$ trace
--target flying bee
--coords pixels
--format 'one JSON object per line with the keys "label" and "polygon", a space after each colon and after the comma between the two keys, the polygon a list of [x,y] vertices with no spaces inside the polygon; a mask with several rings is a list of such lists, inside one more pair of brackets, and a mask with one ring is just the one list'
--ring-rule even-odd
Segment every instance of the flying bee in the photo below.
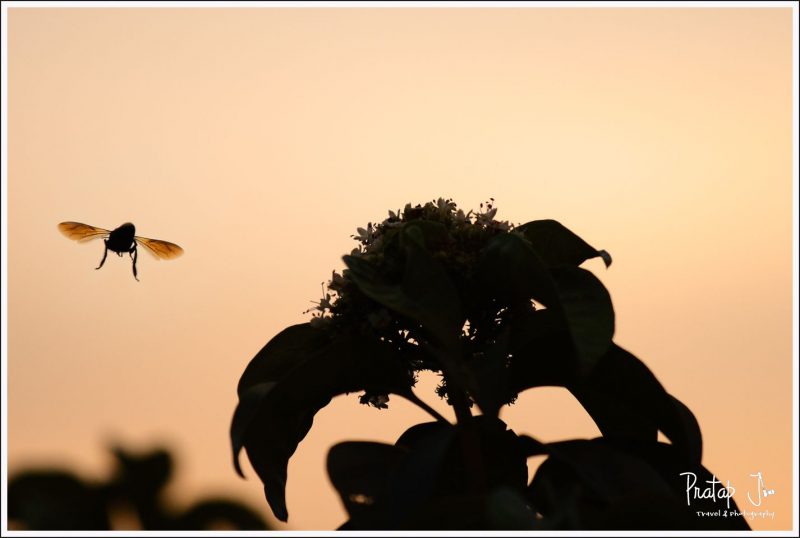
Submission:
{"label": "flying bee", "polygon": [[158,259],[170,259],[178,257],[183,253],[183,249],[176,244],[161,240],[147,238],[135,235],[135,226],[131,223],[125,223],[112,231],[77,222],[63,222],[58,225],[59,230],[68,238],[79,242],[83,242],[98,238],[104,238],[105,250],[101,261],[96,270],[102,267],[106,259],[109,250],[116,253],[121,257],[128,252],[131,258],[134,278],[138,281],[136,262],[138,257],[137,245],[141,245]]}

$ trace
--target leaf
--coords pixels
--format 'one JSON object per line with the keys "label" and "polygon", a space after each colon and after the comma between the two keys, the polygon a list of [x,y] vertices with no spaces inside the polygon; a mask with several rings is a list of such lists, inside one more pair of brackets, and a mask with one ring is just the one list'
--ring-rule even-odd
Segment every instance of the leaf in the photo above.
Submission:
{"label": "leaf", "polygon": [[408,448],[409,453],[397,480],[409,483],[414,498],[423,499],[434,492],[439,496],[459,493],[469,488],[471,466],[467,463],[465,451],[470,450],[481,466],[486,487],[509,487],[524,490],[527,480],[527,452],[535,441],[530,439],[523,440],[499,418],[484,415],[475,416],[466,424],[452,425],[439,422],[419,424],[403,434],[396,444]]}
{"label": "leaf", "polygon": [[567,387],[586,409],[606,437],[646,441],[656,441],[659,428],[690,463],[699,463],[702,456],[702,436],[695,417],[687,407],[668,393],[647,366],[634,356],[613,344],[589,376],[571,384]]}
{"label": "leaf", "polygon": [[580,373],[588,372],[611,344],[614,330],[614,313],[609,294],[600,281],[590,272],[580,268],[564,266],[550,270],[539,257],[526,239],[517,234],[500,234],[491,240],[483,253],[478,269],[479,278],[488,294],[497,296],[503,304],[526,304],[530,297],[542,303],[557,316],[560,316],[570,335],[576,351]]}
{"label": "leaf", "polygon": [[[692,472],[697,476],[697,484],[707,485],[716,475],[699,462],[687,462],[684,454],[676,445],[663,443],[640,443],[630,442],[626,443],[614,442],[618,447],[650,463],[671,487],[674,493],[679,498],[681,506],[687,506],[686,489],[687,484],[686,477],[681,473]],[[702,518],[694,521],[696,528],[710,529],[749,530],[749,526],[743,517],[735,517],[733,514],[740,511],[735,501],[731,497],[730,501],[731,517],[723,518]],[[707,498],[691,498],[689,500],[693,517],[696,510],[710,512],[720,509],[720,500]],[[716,477],[723,484],[727,484],[726,480]]]}
{"label": "leaf", "polygon": [[[320,409],[329,403],[332,396],[327,394],[338,392],[338,390],[318,391],[316,395],[310,395],[302,401],[292,401],[276,390],[280,385],[261,384],[248,390],[264,387],[271,387],[256,404],[250,404],[249,423],[245,426],[238,426],[240,412],[238,407],[234,416],[232,428],[232,440],[235,460],[242,445],[245,449],[250,460],[264,486],[265,496],[274,514],[279,520],[285,521],[289,518],[285,502],[285,492],[288,462],[300,442],[311,428],[314,414]],[[239,440],[235,436],[236,432],[240,435]]]}
{"label": "leaf", "polygon": [[234,467],[238,475],[245,478],[239,461],[239,454],[245,445],[245,438],[253,421],[257,415],[263,401],[270,392],[275,386],[276,382],[267,382],[263,383],[252,384],[240,394],[239,402],[235,410],[231,427],[231,435]]}
{"label": "leaf", "polygon": [[522,232],[545,263],[552,267],[566,265],[576,267],[588,259],[600,256],[607,268],[612,264],[611,256],[604,250],[596,250],[578,236],[555,220],[541,220],[531,221],[516,228],[516,230]]}
{"label": "leaf", "polygon": [[591,440],[576,440],[548,443],[546,447],[551,456],[569,467],[586,487],[589,494],[600,500],[608,502],[625,495],[629,491],[652,491],[659,494],[668,495],[671,490],[656,470],[642,460],[618,450],[603,438]]}
{"label": "leaf", "polygon": [[465,531],[488,530],[488,524],[486,516],[486,499],[484,495],[460,493],[438,496],[419,506],[405,518],[388,528],[400,530],[435,531]]}
{"label": "leaf", "polygon": [[[339,530],[366,530],[408,528],[413,527],[415,514],[430,504],[437,494],[439,480],[457,430],[452,424],[440,422],[429,422],[413,426],[404,432],[393,446],[379,443],[349,442],[334,446],[329,455],[328,468],[330,477],[343,499],[351,518]],[[344,499],[355,493],[354,500],[365,500],[364,495],[373,501],[368,503],[353,503]]]}
{"label": "leaf", "polygon": [[497,235],[490,240],[482,253],[477,270],[477,276],[485,293],[503,302],[514,301],[528,301],[531,297],[551,308],[557,306],[558,298],[557,288],[547,267],[531,247],[530,243],[518,234],[506,233]]}
{"label": "leaf", "polygon": [[319,351],[330,343],[330,338],[325,332],[313,327],[308,322],[287,327],[273,338],[260,350],[247,366],[240,379],[237,392],[240,396],[249,387],[262,382],[279,379],[286,374],[297,365],[298,357],[307,356]]}
{"label": "leaf", "polygon": [[579,358],[581,374],[588,373],[610,347],[614,333],[615,317],[609,293],[600,281],[590,271],[575,267],[563,267],[553,270],[560,301],[560,309],[565,319]]}
{"label": "leaf", "polygon": [[535,311],[529,316],[516,320],[517,325],[512,331],[512,359],[509,370],[512,390],[519,392],[528,388],[543,386],[565,386],[587,411],[605,437],[642,441],[656,441],[659,429],[666,435],[688,462],[698,463],[702,456],[702,437],[698,423],[691,411],[677,399],[668,393],[647,366],[637,358],[613,343],[587,376],[576,375],[568,345],[564,344],[564,336],[547,327],[553,323],[549,310]]}
{"label": "leaf", "polygon": [[[528,437],[520,438],[499,419],[477,415],[465,426],[439,422],[432,422],[415,425],[402,434],[394,446],[367,442],[347,442],[334,446],[329,455],[329,473],[352,518],[341,528],[346,530],[459,528],[528,528],[533,513],[525,505],[524,493],[527,486],[526,454],[541,450],[544,445]],[[482,488],[473,492],[474,477],[469,475],[472,468],[465,464],[466,443],[474,443],[471,448],[481,465]],[[510,495],[515,496],[516,502],[504,507]]]}
{"label": "leaf", "polygon": [[[235,464],[239,473],[238,452],[244,447],[253,466],[264,484],[266,497],[276,517],[285,522],[289,516],[284,503],[288,461],[311,427],[314,415],[336,395],[361,390],[371,390],[384,393],[401,393],[410,390],[412,380],[407,370],[386,346],[375,340],[348,334],[340,334],[326,345],[307,354],[292,355],[284,352],[287,348],[280,346],[266,346],[251,362],[267,364],[251,364],[245,372],[247,378],[231,426],[231,437]],[[281,341],[297,343],[292,339],[281,338]]]}
{"label": "leaf", "polygon": [[682,452],[685,458],[690,462],[699,463],[702,458],[702,436],[699,424],[696,418],[689,408],[674,396],[668,394],[669,402],[661,402],[658,422],[659,428],[672,443],[678,451]]}
{"label": "leaf", "polygon": [[701,464],[687,464],[674,446],[662,443],[613,440],[603,439],[565,441],[546,445],[551,455],[540,467],[529,486],[529,497],[545,515],[551,515],[570,503],[573,513],[567,528],[656,530],[671,529],[747,529],[745,521],[724,521],[697,517],[695,510],[715,510],[714,501],[697,502],[690,507],[686,504],[685,483],[680,475],[682,471],[695,473],[702,482],[712,476]]}
{"label": "leaf", "polygon": [[513,393],[517,393],[528,388],[540,386],[565,386],[576,378],[578,369],[578,359],[568,330],[561,317],[552,309],[543,309],[516,315],[512,321],[510,350],[512,357],[509,367],[508,379]]}
{"label": "leaf", "polygon": [[393,525],[399,525],[404,518],[421,503],[432,497],[436,491],[439,478],[445,459],[456,436],[457,429],[454,425],[437,421],[418,424],[405,431],[396,441],[395,446],[408,450],[406,457],[401,461],[389,491],[390,517]]}
{"label": "leaf", "polygon": [[504,487],[493,490],[488,496],[486,503],[487,520],[491,529],[504,530],[532,530],[539,529],[539,524],[535,512],[525,498],[514,489]]}
{"label": "leaf", "polygon": [[421,243],[422,232],[412,226],[405,235],[401,234],[401,243],[406,255],[406,262],[401,282],[397,283],[388,282],[380,275],[374,265],[361,257],[344,256],[344,261],[349,270],[349,275],[364,294],[377,302],[394,311],[417,321],[439,341],[444,347],[451,348],[455,346],[463,322],[458,294],[454,285],[441,266],[430,254]]}
{"label": "leaf", "polygon": [[388,485],[401,459],[406,455],[407,451],[396,446],[382,443],[349,441],[336,444],[328,451],[327,468],[329,478],[338,492],[351,518],[365,518],[374,517],[370,512],[382,512],[385,508],[385,498]]}

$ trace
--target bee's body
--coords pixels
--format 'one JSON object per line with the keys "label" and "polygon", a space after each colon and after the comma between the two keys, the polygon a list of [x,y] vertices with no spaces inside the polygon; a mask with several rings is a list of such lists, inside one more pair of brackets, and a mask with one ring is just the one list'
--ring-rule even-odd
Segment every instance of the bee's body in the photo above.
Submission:
{"label": "bee's body", "polygon": [[131,223],[125,223],[109,233],[109,237],[105,241],[106,248],[120,255],[130,252],[136,248],[136,243],[134,239],[135,235],[135,226]]}
{"label": "bee's body", "polygon": [[129,253],[132,259],[132,266],[135,279],[138,280],[136,264],[138,257],[137,244],[135,240],[135,226],[131,223],[125,223],[109,233],[109,237],[104,240],[105,246],[104,254],[99,266],[95,269],[99,269],[103,266],[109,250],[118,254],[121,258],[124,253]]}
{"label": "bee's body", "polygon": [[184,252],[178,245],[164,241],[135,236],[135,226],[131,223],[125,223],[112,231],[76,222],[62,222],[59,226],[59,230],[69,238],[79,241],[83,241],[99,237],[104,237],[105,248],[102,260],[96,269],[100,269],[105,261],[109,250],[116,253],[121,257],[125,253],[129,253],[132,259],[132,266],[134,277],[138,281],[136,262],[138,258],[137,244],[142,244],[158,259],[170,259],[180,255]]}

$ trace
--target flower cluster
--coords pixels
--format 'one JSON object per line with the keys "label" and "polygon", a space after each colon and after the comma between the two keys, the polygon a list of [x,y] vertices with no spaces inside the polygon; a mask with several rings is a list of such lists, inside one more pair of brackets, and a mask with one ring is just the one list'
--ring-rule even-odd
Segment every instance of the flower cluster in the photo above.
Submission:
{"label": "flower cluster", "polygon": [[506,221],[493,220],[497,212],[493,198],[486,202],[481,204],[478,212],[471,210],[465,214],[451,199],[438,198],[437,200],[429,202],[424,205],[413,206],[406,204],[403,210],[393,211],[389,209],[387,218],[379,224],[368,223],[366,228],[357,227],[357,235],[350,236],[360,243],[350,254],[355,256],[378,251],[381,247],[387,231],[399,227],[404,223],[415,220],[428,220],[445,224],[451,234],[457,234],[471,227],[486,228],[499,231],[509,231],[514,226]]}
{"label": "flower cluster", "polygon": [[[384,238],[390,230],[396,229],[405,223],[416,220],[425,220],[443,223],[453,237],[481,235],[491,236],[495,232],[509,232],[515,227],[507,221],[494,220],[497,210],[494,204],[494,197],[480,204],[478,212],[471,210],[466,213],[450,199],[439,198],[422,205],[406,204],[403,210],[388,211],[388,217],[378,224],[368,223],[366,228],[358,227],[355,235],[350,236],[360,244],[350,252],[350,256],[362,256],[377,257],[382,249]],[[334,311],[334,304],[341,294],[346,285],[346,279],[339,273],[333,270],[331,280],[322,284],[322,298],[310,309],[303,313],[313,312],[311,323],[317,325],[331,317]],[[380,325],[387,321],[388,314],[383,309],[374,320]]]}
{"label": "flower cluster", "polygon": [[[513,231],[514,225],[506,221],[496,220],[497,209],[493,199],[481,204],[478,210],[465,212],[450,199],[439,198],[421,205],[406,204],[402,210],[390,211],[381,223],[368,223],[366,227],[359,227],[352,237],[358,244],[349,254],[371,263],[382,277],[389,281],[396,280],[404,265],[402,249],[392,248],[397,233],[405,224],[416,221],[432,223],[444,230],[446,239],[439,244],[427,245],[432,255],[443,267],[463,299],[473,295],[471,276],[476,266],[481,251],[494,235]],[[424,332],[419,325],[367,297],[358,287],[345,269],[343,273],[333,271],[330,280],[322,285],[322,298],[307,312],[313,312],[310,322],[313,326],[330,328],[334,330],[356,330],[369,333],[390,345],[404,357],[411,375],[420,370],[441,371],[440,366],[420,351],[419,343],[425,338]],[[365,394],[360,401],[381,408],[386,408],[387,395]],[[476,337],[477,322],[465,325],[464,339],[471,340]],[[443,382],[439,395],[446,396],[446,387]],[[488,316],[494,324],[496,311]],[[472,315],[477,319],[482,315]]]}

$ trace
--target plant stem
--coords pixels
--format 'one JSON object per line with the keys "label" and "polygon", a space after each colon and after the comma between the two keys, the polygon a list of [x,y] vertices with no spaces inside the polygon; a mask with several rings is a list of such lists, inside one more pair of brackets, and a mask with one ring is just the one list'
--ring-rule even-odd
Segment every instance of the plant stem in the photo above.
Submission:
{"label": "plant stem", "polygon": [[455,412],[459,430],[464,461],[468,474],[468,482],[471,492],[479,495],[485,492],[486,486],[486,481],[480,446],[480,439],[468,402],[465,380],[457,360],[458,351],[449,352],[425,344],[426,350],[439,360],[447,384],[449,397]]}
{"label": "plant stem", "polygon": [[402,397],[415,404],[430,414],[434,418],[438,421],[447,423],[449,424],[451,422],[426,403],[410,390],[409,389],[408,393],[398,393],[398,395]]}

